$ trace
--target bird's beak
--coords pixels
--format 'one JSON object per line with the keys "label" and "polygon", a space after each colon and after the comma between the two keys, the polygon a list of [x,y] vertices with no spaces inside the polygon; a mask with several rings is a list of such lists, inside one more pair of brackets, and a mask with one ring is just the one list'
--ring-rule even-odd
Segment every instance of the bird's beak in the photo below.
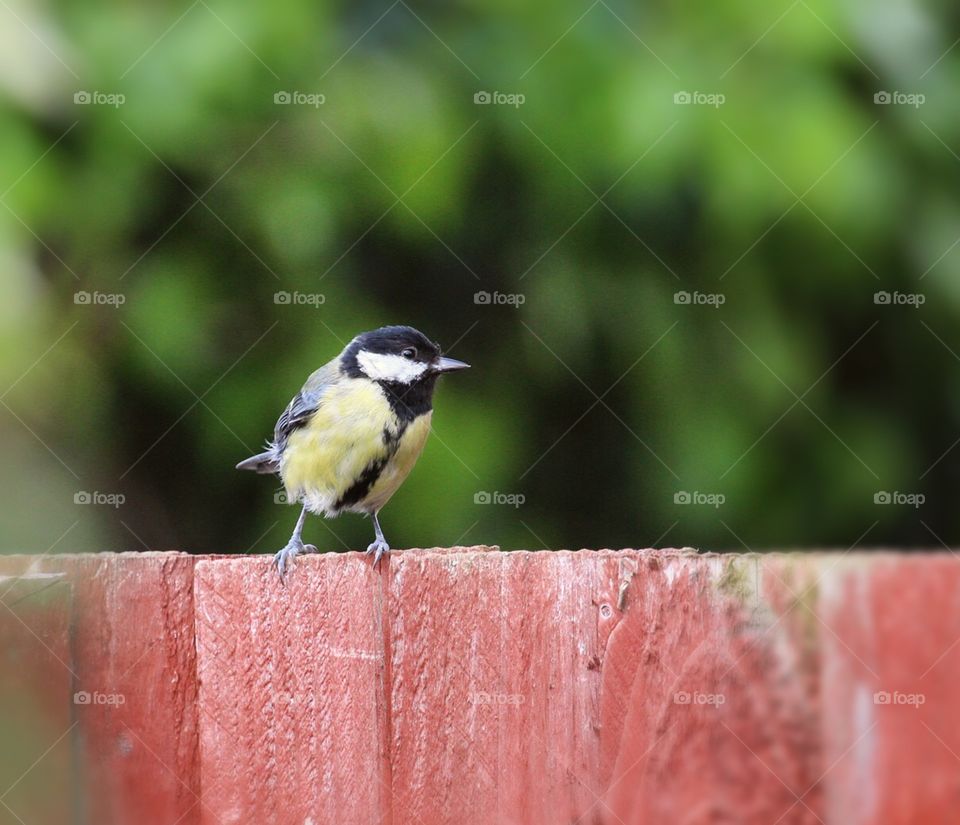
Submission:
{"label": "bird's beak", "polygon": [[471,367],[467,363],[454,359],[446,357],[442,357],[433,362],[432,371],[436,373],[440,373],[465,369]]}

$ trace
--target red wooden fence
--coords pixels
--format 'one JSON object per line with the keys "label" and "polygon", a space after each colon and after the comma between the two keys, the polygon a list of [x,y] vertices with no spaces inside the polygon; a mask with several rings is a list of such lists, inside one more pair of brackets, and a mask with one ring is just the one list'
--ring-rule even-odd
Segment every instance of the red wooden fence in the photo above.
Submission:
{"label": "red wooden fence", "polygon": [[250,823],[433,825],[440,823],[608,824],[955,823],[960,813],[960,560],[948,555],[842,554],[716,556],[680,551],[499,552],[477,547],[394,553],[379,574],[358,553],[302,557],[283,588],[262,557],[205,557],[168,553],[0,558],[0,824],[195,825]]}

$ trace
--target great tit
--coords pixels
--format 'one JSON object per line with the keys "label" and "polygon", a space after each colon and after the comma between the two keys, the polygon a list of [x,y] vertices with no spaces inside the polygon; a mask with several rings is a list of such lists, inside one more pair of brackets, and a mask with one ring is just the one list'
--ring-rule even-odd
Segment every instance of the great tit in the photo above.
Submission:
{"label": "great tit", "polygon": [[302,509],[288,544],[274,555],[273,563],[282,579],[297,554],[317,551],[315,546],[302,543],[301,534],[307,512],[331,518],[345,511],[370,515],[376,536],[365,552],[374,554],[375,567],[390,549],[379,523],[378,513],[407,477],[423,449],[430,429],[433,390],[440,374],[469,367],[464,362],[442,356],[440,346],[410,326],[389,326],[357,335],[336,358],[313,373],[280,416],[266,450],[239,463],[236,468],[265,474],[278,473],[284,485],[288,502],[302,504]]}

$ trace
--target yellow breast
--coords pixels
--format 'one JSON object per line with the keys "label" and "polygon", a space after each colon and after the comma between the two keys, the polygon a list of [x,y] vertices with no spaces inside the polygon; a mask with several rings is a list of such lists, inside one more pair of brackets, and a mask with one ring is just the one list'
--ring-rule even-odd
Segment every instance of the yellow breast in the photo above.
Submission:
{"label": "yellow breast", "polygon": [[[429,431],[430,413],[419,417],[408,425],[398,443],[391,444],[383,438],[385,431],[396,433],[401,427],[380,387],[369,381],[348,379],[328,387],[318,410],[309,423],[290,434],[281,461],[280,473],[290,500],[302,500],[313,513],[335,515],[342,509],[370,512],[382,507],[410,472],[424,446]],[[362,499],[347,506],[337,506],[342,498],[371,467],[382,464],[379,475]]]}
{"label": "yellow breast", "polygon": [[429,411],[409,423],[400,440],[396,451],[391,460],[387,463],[377,481],[371,489],[363,503],[363,510],[375,512],[381,508],[397,490],[409,474],[424,448],[430,429],[432,411]]}

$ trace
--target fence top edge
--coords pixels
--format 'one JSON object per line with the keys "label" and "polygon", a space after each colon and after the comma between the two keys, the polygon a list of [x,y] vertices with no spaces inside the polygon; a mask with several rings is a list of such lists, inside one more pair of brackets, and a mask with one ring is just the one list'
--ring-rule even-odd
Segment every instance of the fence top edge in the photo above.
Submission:
{"label": "fence top edge", "polygon": [[[458,555],[595,557],[640,557],[654,559],[803,559],[848,557],[852,559],[908,559],[923,558],[960,559],[960,555],[946,548],[917,548],[865,547],[853,551],[843,548],[791,548],[744,552],[704,551],[689,547],[675,548],[590,548],[547,550],[517,550],[503,551],[497,546],[462,546],[396,549],[390,558],[396,559],[431,556]],[[197,554],[179,550],[166,551],[133,551],[84,553],[0,554],[0,565],[45,560],[67,561],[87,559],[191,560],[195,562],[225,562],[263,564],[272,554]],[[329,561],[362,559],[367,557],[359,551],[330,551],[312,557]]]}

